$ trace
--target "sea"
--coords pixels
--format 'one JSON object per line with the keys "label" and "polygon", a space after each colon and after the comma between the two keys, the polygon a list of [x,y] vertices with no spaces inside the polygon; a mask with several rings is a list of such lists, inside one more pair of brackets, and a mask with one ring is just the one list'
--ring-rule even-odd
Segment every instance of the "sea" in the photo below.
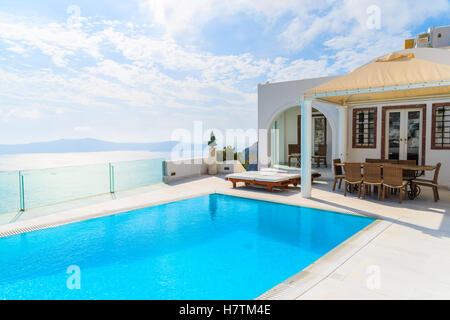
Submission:
{"label": "sea", "polygon": [[5,171],[32,170],[40,169],[57,168],[71,166],[78,166],[116,162],[130,161],[161,158],[166,159],[170,159],[170,152],[164,152],[132,151],[112,151],[110,152],[91,152],[69,153],[52,153],[16,154],[0,155],[0,172]]}

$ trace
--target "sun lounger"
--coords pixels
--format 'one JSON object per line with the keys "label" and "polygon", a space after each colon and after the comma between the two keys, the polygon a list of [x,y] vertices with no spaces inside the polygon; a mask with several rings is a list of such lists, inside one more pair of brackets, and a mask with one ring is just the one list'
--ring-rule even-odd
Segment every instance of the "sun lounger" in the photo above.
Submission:
{"label": "sun lounger", "polygon": [[[238,182],[243,182],[246,186],[251,185],[261,185],[266,186],[271,193],[274,187],[285,188],[292,184],[292,185],[296,186],[301,183],[301,176],[299,173],[295,173],[287,171],[274,169],[268,169],[261,171],[251,171],[247,172],[230,174],[226,176],[226,180],[232,182],[235,189]],[[314,171],[312,174],[312,180],[321,176],[322,175]]]}

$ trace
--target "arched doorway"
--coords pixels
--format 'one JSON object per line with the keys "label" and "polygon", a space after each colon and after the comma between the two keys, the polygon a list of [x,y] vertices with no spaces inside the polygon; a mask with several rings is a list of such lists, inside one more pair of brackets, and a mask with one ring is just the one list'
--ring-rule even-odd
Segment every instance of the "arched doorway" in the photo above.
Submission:
{"label": "arched doorway", "polygon": [[[272,121],[269,126],[269,135],[268,146],[269,156],[273,167],[278,167],[295,169],[300,167],[298,160],[301,157],[296,157],[295,153],[300,153],[301,147],[301,111],[300,106],[292,106],[285,108],[273,117]],[[337,130],[336,124],[338,111],[331,106],[322,104],[313,105],[312,120],[312,149],[312,154],[318,154],[320,149],[326,148],[326,162],[329,170],[332,166],[332,159],[337,156]],[[324,163],[322,161],[320,167],[325,168]],[[317,163],[313,160],[313,167]]]}

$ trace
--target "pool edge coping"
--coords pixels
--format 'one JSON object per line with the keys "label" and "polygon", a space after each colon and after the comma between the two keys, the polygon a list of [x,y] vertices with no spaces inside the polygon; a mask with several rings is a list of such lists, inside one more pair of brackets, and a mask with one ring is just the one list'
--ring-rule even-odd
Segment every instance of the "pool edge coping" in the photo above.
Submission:
{"label": "pool edge coping", "polygon": [[[0,238],[51,228],[79,222],[94,219],[141,209],[170,203],[207,195],[216,193],[214,192],[198,192],[198,193],[186,195],[169,199],[145,203],[134,206],[126,206],[111,210],[109,209],[91,214],[75,214],[63,216],[62,213],[63,211],[45,216],[38,217],[27,220],[12,223],[8,224],[0,225]],[[36,220],[48,220],[48,222],[39,222]],[[82,207],[87,210],[88,210],[90,206]]]}

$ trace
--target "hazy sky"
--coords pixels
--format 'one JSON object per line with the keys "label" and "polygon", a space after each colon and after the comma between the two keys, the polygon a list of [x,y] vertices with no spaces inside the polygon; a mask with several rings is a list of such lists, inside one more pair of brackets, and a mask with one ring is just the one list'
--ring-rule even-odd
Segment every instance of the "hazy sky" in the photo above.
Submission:
{"label": "hazy sky", "polygon": [[[402,48],[404,38],[427,31],[429,26],[449,25],[450,8],[448,0],[385,0],[335,0],[159,0],[97,1],[93,0],[51,1],[1,0],[0,5],[0,143],[18,143],[59,139],[90,137],[113,141],[158,141],[170,139],[173,130],[179,128],[193,129],[193,121],[202,120],[205,128],[232,129],[257,128],[257,83],[291,80],[345,73],[375,57]],[[381,20],[375,19],[378,7]]]}

